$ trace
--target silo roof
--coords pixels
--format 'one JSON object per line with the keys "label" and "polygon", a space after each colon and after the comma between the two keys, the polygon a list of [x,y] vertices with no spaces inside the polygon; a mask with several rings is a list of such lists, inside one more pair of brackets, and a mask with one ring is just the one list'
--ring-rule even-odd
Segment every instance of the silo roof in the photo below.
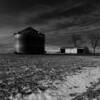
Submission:
{"label": "silo roof", "polygon": [[39,32],[37,31],[31,27],[28,27],[24,29],[23,30],[18,32],[19,34],[32,33],[34,32],[35,33]]}
{"label": "silo roof", "polygon": [[28,27],[22,30],[17,33],[14,33],[14,35],[18,34],[25,35],[32,35],[33,37],[33,35],[37,36],[41,36],[44,37],[45,35],[40,32],[39,32],[33,28],[32,27]]}

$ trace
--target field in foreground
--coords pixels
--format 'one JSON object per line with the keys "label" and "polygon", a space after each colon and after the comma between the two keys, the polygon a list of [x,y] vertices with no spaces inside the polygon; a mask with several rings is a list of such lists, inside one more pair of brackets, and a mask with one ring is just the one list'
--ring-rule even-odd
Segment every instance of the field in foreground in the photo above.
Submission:
{"label": "field in foreground", "polygon": [[100,100],[100,57],[88,56],[80,56],[54,55],[33,55],[35,56],[29,55],[23,55],[5,54],[1,54],[0,57],[0,99],[3,100],[51,100],[96,100]]}

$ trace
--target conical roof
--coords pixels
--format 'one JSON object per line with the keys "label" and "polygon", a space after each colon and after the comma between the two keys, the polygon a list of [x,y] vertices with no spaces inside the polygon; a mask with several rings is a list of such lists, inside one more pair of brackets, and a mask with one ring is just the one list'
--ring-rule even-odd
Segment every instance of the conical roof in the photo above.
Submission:
{"label": "conical roof", "polygon": [[24,29],[23,30],[18,32],[18,34],[29,35],[27,34],[38,35],[38,31],[32,28],[32,27],[28,27]]}

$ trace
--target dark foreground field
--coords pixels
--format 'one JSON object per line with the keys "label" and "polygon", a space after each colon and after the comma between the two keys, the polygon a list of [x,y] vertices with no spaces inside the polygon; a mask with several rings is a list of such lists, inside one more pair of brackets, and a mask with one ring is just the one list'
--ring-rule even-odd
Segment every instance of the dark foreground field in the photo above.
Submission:
{"label": "dark foreground field", "polygon": [[[100,100],[99,96],[100,92],[100,85],[99,87],[100,81],[99,82],[100,75],[99,73],[100,69],[100,57],[92,56],[77,56],[57,55],[24,55],[6,54],[1,54],[0,57],[0,100],[46,100],[93,100]],[[43,99],[42,94],[37,97],[38,92],[40,94],[39,90],[42,93],[46,95],[45,99]],[[47,91],[48,89],[49,93],[47,94],[45,94]],[[31,95],[33,93],[37,95],[35,96]],[[30,95],[32,96],[30,98],[29,95]],[[27,99],[25,99],[26,97],[27,95]],[[59,94],[58,92],[59,90]],[[20,93],[20,97],[19,95]]]}

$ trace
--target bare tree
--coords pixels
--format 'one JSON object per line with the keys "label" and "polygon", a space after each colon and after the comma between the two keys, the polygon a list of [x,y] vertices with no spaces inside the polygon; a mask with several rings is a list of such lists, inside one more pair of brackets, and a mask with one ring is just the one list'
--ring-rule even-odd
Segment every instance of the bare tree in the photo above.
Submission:
{"label": "bare tree", "polygon": [[78,47],[79,45],[79,43],[81,39],[81,35],[79,34],[75,34],[74,32],[71,36],[71,40],[74,46],[74,47]]}
{"label": "bare tree", "polygon": [[96,47],[97,47],[100,40],[100,34],[98,33],[92,33],[88,34],[88,37],[89,43],[93,49],[93,53],[95,54]]}

